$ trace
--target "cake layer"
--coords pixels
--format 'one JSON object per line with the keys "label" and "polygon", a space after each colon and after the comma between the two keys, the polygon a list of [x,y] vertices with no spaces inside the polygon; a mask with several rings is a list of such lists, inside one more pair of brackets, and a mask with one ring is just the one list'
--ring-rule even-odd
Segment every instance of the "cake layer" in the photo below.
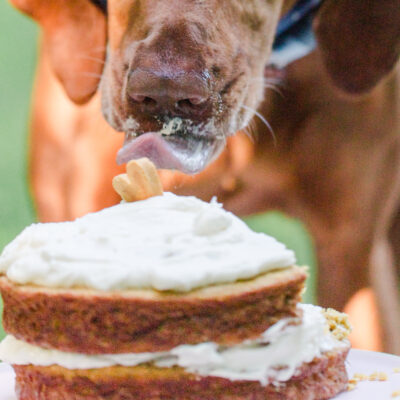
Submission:
{"label": "cake layer", "polygon": [[17,338],[44,348],[53,348],[64,351],[91,354],[135,353],[164,351],[183,344],[193,344],[207,342],[230,345],[258,337],[270,326],[285,317],[296,316],[298,312],[296,305],[300,300],[306,276],[305,269],[298,267],[292,267],[281,270],[272,271],[250,280],[212,286],[185,293],[158,292],[150,290],[135,290],[115,292],[105,292],[82,289],[53,289],[31,286],[18,286],[5,277],[0,277],[0,289],[2,293],[4,304],[3,324],[6,331]]}
{"label": "cake layer", "polygon": [[92,369],[116,366],[132,367],[143,364],[150,364],[162,368],[182,367],[188,372],[204,376],[212,376],[236,380],[258,381],[264,385],[271,381],[282,382],[289,380],[303,364],[311,361],[330,351],[349,348],[348,336],[350,329],[345,315],[315,306],[302,304],[298,306],[302,312],[302,318],[295,317],[282,319],[264,332],[258,338],[231,346],[222,346],[212,342],[179,346],[164,352],[156,352],[92,355],[48,349],[33,345],[9,335],[0,343],[0,359],[12,365],[32,365],[45,367],[55,365],[72,370],[77,369]]}
{"label": "cake layer", "polygon": [[159,368],[149,364],[133,367],[112,367],[88,370],[69,370],[59,366],[39,367],[30,365],[26,366],[14,366],[16,374],[16,390],[19,400],[161,400],[296,400],[322,400],[329,399],[345,389],[347,384],[347,376],[344,362],[349,349],[342,349],[326,353],[308,364],[303,364],[292,378],[285,382],[275,385],[271,383],[264,386],[257,381],[233,380],[215,377],[205,377],[190,373],[179,367],[171,368]]}

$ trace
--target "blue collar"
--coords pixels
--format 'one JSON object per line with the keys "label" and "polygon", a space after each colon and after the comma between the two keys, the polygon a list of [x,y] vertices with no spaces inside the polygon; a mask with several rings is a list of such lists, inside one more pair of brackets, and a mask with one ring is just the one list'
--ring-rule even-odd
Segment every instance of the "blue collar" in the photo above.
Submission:
{"label": "blue collar", "polygon": [[291,10],[287,14],[283,16],[278,25],[272,53],[269,62],[270,65],[280,69],[284,68],[291,63],[305,56],[313,51],[316,47],[316,43],[312,28],[312,22],[315,15],[323,0],[299,0]]}
{"label": "blue collar", "polygon": [[104,13],[107,13],[107,0],[91,0],[93,4],[94,3],[97,6],[102,10],[103,10]]}

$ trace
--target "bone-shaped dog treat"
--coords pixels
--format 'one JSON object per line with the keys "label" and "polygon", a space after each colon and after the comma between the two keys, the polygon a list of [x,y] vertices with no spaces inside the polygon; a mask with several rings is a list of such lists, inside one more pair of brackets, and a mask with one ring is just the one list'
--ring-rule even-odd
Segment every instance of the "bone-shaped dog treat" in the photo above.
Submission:
{"label": "bone-shaped dog treat", "polygon": [[112,183],[115,190],[122,198],[124,200],[128,202],[143,200],[154,196],[161,195],[163,192],[162,186],[156,169],[153,163],[148,158],[142,158],[142,159],[130,161],[127,165],[127,173],[119,175],[114,178]]}

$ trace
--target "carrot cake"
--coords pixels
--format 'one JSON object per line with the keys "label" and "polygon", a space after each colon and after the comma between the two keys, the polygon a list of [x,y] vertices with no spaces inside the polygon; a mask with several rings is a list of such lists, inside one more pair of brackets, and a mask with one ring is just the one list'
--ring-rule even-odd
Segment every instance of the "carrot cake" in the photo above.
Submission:
{"label": "carrot cake", "polygon": [[16,373],[16,390],[19,400],[182,399],[295,399],[320,400],[330,398],[345,388],[347,379],[344,363],[349,347],[345,317],[308,305],[299,305],[306,275],[304,268],[297,267],[294,253],[271,237],[251,231],[243,222],[214,201],[207,203],[193,197],[183,197],[167,193],[141,201],[121,204],[70,222],[31,225],[5,248],[0,258],[0,288],[4,303],[3,324],[8,335],[0,345],[0,358],[13,365]]}

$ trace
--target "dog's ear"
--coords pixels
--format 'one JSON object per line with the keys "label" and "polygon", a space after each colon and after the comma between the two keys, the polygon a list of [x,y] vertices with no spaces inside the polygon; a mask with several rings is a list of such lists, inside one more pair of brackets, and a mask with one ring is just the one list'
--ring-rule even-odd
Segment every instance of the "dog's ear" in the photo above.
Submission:
{"label": "dog's ear", "polygon": [[96,91],[99,83],[105,58],[106,46],[106,16],[100,9],[89,0],[10,0],[13,5],[39,22],[44,32],[44,46],[49,53],[53,68],[55,73],[63,85],[69,97],[76,103],[83,103],[89,100]]}
{"label": "dog's ear", "polygon": [[325,0],[316,18],[314,28],[322,55],[328,71],[336,85],[347,92],[354,94],[360,94],[368,92],[386,75],[393,69],[400,56],[400,0]]}

